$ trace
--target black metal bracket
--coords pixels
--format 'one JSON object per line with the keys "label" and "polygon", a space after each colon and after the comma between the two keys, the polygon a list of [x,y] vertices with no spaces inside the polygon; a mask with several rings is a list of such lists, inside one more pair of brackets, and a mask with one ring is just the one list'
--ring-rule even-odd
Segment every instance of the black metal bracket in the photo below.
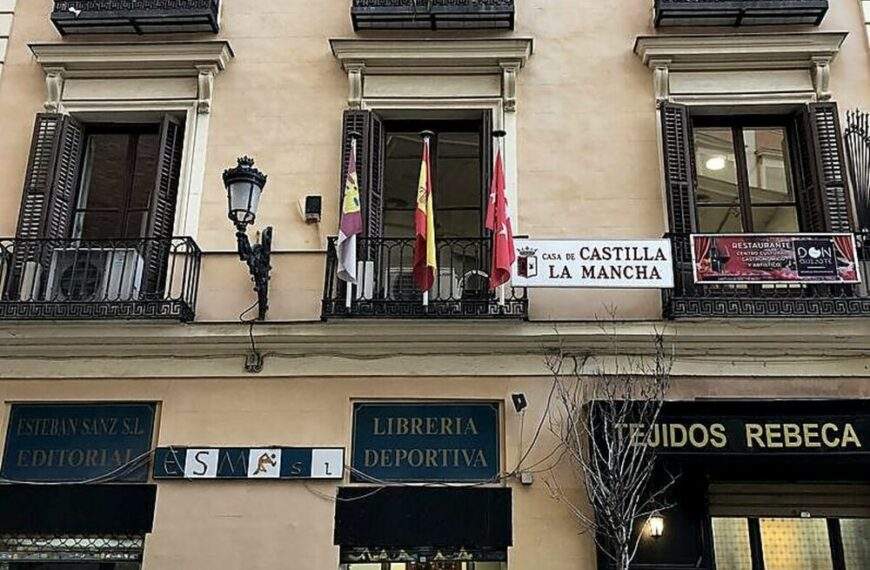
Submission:
{"label": "black metal bracket", "polygon": [[257,320],[264,320],[268,309],[268,289],[271,267],[270,262],[273,227],[267,227],[262,231],[259,243],[252,246],[246,233],[244,227],[237,227],[236,235],[238,243],[238,251],[240,260],[246,262],[254,284],[254,290],[257,294],[258,302],[258,315]]}

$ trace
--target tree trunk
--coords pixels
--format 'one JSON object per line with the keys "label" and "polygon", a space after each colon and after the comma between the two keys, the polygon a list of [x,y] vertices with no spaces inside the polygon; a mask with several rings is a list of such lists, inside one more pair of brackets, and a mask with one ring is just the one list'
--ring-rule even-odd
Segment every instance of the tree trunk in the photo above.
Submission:
{"label": "tree trunk", "polygon": [[631,559],[629,550],[629,546],[626,542],[625,544],[620,544],[618,553],[619,557],[618,570],[629,570]]}

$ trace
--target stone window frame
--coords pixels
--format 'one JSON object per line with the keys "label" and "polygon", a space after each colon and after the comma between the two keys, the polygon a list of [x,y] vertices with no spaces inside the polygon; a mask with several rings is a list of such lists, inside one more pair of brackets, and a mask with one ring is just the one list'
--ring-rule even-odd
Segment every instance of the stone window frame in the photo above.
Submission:
{"label": "stone window frame", "polygon": [[[533,53],[533,38],[495,38],[491,39],[460,39],[428,40],[406,39],[329,39],[331,50],[348,78],[348,108],[380,112],[388,117],[393,113],[415,110],[430,112],[482,110],[491,112],[493,129],[506,131],[503,143],[507,196],[512,209],[512,221],[515,233],[519,230],[517,211],[518,198],[517,121],[517,76]],[[483,79],[498,80],[498,92],[481,93],[474,88],[448,96],[433,93],[408,96],[417,81],[431,77],[444,77],[470,83]],[[394,90],[382,88],[375,94],[367,94],[367,84],[387,77]]]}
{"label": "stone window frame", "polygon": [[[185,118],[185,133],[173,235],[197,237],[205,172],[209,124],[215,77],[226,68],[234,53],[230,44],[224,40],[196,42],[130,43],[98,43],[78,44],[56,43],[34,43],[28,45],[45,74],[46,88],[45,111],[68,114],[87,121],[111,121],[131,117],[157,118],[166,113]],[[137,82],[143,79],[191,79],[189,89],[170,98],[123,98],[112,95],[112,88],[135,93]],[[99,80],[106,83],[109,96],[96,92],[83,98],[64,98],[70,80]]]}

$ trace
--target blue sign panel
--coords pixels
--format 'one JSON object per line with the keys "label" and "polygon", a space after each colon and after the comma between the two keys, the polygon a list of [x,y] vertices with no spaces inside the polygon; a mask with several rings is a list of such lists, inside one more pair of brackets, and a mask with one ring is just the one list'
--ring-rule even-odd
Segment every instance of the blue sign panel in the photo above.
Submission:
{"label": "blue sign panel", "polygon": [[154,425],[155,405],[138,404],[16,404],[12,406],[0,476],[5,480],[27,482],[70,482],[145,481]]}
{"label": "blue sign panel", "polygon": [[352,480],[358,482],[398,481],[409,482],[477,482],[494,480],[500,471],[499,448],[499,408],[495,403],[432,404],[420,403],[397,404],[361,403],[355,405],[352,460]]}
{"label": "blue sign panel", "polygon": [[344,470],[344,448],[246,448],[180,447],[172,446],[156,448],[153,475],[155,479],[342,479]]}

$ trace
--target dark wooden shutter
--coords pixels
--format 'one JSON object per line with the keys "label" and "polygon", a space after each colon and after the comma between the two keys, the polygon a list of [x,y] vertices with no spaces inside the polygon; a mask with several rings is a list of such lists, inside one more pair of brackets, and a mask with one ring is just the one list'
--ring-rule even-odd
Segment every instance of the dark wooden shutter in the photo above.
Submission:
{"label": "dark wooden shutter", "polygon": [[365,236],[373,238],[383,237],[383,192],[384,146],[385,133],[382,119],[376,114],[370,111],[354,109],[346,109],[343,116],[342,137],[341,172],[339,195],[339,211],[342,203],[351,146],[351,133],[358,133],[361,137],[358,143],[356,160],[362,212],[363,212]]}
{"label": "dark wooden shutter", "polygon": [[16,235],[20,239],[55,238],[69,238],[75,197],[80,176],[84,141],[82,124],[70,116],[58,114],[38,114],[36,118],[24,186]]}
{"label": "dark wooden shutter", "polygon": [[27,300],[39,298],[41,285],[35,273],[25,280],[25,264],[34,262],[41,266],[44,275],[50,259],[52,243],[31,240],[69,239],[75,199],[80,176],[84,143],[84,136],[82,124],[68,115],[45,113],[36,116],[20,207],[16,236],[20,240],[15,247],[11,267],[4,290],[5,297]]}
{"label": "dark wooden shutter", "polygon": [[675,254],[678,261],[690,261],[689,241],[687,235],[696,230],[695,217],[695,191],[696,185],[693,142],[689,113],[685,105],[666,103],[661,108],[664,171],[670,232],[679,238],[675,241]]}
{"label": "dark wooden shutter", "polygon": [[486,110],[482,114],[480,149],[481,159],[481,182],[482,186],[481,193],[482,205],[481,236],[488,234],[488,230],[485,229],[483,221],[489,206],[489,197],[491,188],[495,149],[495,143],[493,137],[492,111]]}
{"label": "dark wooden shutter", "polygon": [[159,152],[156,179],[149,212],[145,252],[145,294],[149,296],[162,296],[162,291],[166,276],[168,256],[172,247],[171,240],[173,234],[184,137],[184,125],[178,118],[166,115],[161,126]]}
{"label": "dark wooden shutter", "polygon": [[802,231],[833,232],[851,232],[853,228],[847,186],[847,172],[845,164],[838,109],[835,102],[810,103],[797,113],[795,122],[798,172],[797,187]]}

